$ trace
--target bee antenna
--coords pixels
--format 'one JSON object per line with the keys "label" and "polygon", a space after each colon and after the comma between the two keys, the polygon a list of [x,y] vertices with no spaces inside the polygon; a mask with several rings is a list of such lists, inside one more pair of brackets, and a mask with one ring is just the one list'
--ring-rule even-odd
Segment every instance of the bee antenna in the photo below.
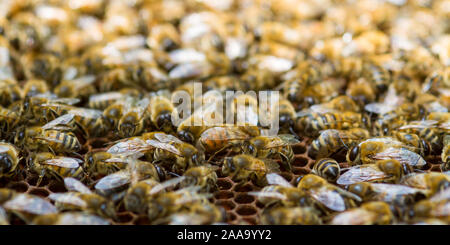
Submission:
{"label": "bee antenna", "polygon": [[181,176],[173,172],[170,171],[167,173],[176,177],[181,177]]}

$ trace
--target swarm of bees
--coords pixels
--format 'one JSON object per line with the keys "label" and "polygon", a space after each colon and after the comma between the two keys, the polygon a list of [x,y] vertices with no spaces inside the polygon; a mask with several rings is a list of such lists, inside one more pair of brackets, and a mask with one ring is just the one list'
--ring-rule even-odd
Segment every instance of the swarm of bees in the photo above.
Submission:
{"label": "swarm of bees", "polygon": [[[23,0],[0,2],[0,225],[15,224],[50,225],[165,224],[255,224],[288,225],[450,224],[450,32],[448,0],[404,1],[365,0],[361,1],[235,0],[100,0],[94,1]],[[258,105],[261,91],[279,91],[278,111]],[[172,119],[181,113],[175,94],[187,93],[192,113],[179,122]],[[209,124],[212,112],[214,119],[245,118],[245,124],[229,123]],[[262,120],[277,121],[278,134],[268,135]]]}

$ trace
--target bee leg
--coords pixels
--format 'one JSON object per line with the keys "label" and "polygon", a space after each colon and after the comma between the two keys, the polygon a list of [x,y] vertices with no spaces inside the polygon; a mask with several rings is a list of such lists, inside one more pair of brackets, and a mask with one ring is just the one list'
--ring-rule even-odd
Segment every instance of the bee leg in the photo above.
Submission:
{"label": "bee leg", "polygon": [[90,134],[89,133],[84,126],[77,122],[75,122],[75,124],[79,132],[81,132],[81,134],[85,139],[89,139],[90,138]]}
{"label": "bee leg", "polygon": [[213,155],[211,155],[207,162],[208,163],[220,152],[229,147],[230,146],[226,146],[222,147],[220,150],[216,151]]}
{"label": "bee leg", "polygon": [[[290,160],[286,155],[281,152],[279,154],[281,155],[282,159],[281,164],[282,162],[283,167],[290,171],[292,171],[291,161]],[[284,162],[283,160],[284,158]]]}
{"label": "bee leg", "polygon": [[41,182],[42,182],[43,178],[45,175],[45,169],[42,169],[39,174],[39,176],[38,180],[36,184],[36,187],[39,187]]}
{"label": "bee leg", "polygon": [[300,141],[304,140],[303,139],[302,137],[297,134],[294,130],[292,126],[289,126],[289,129],[288,129],[291,134],[297,139]]}

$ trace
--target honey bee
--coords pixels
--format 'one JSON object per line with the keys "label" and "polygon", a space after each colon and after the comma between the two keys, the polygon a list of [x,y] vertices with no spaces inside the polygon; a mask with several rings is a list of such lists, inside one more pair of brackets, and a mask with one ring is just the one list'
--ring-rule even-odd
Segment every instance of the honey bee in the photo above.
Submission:
{"label": "honey bee", "polygon": [[378,93],[382,93],[386,91],[388,88],[391,82],[391,77],[389,71],[382,67],[373,63],[366,63],[363,68],[363,71],[362,75],[370,82],[374,85]]}
{"label": "honey bee", "polygon": [[205,157],[204,153],[200,151],[196,148],[190,144],[184,142],[173,136],[165,134],[155,134],[155,139],[146,140],[146,144],[151,148],[155,149],[154,154],[154,160],[157,162],[163,162],[163,164],[171,164],[170,166],[174,172],[179,172],[188,168],[201,165],[204,161]]}
{"label": "honey bee", "polygon": [[317,137],[320,133],[320,131],[328,129],[339,129],[343,130],[351,128],[369,128],[370,120],[367,116],[362,114],[349,111],[339,112],[315,113],[316,112],[297,113],[298,117],[296,123],[296,130],[303,133],[308,136]]}
{"label": "honey bee", "polygon": [[48,53],[42,54],[38,54],[30,53],[20,58],[24,69],[25,76],[29,79],[33,79],[33,78],[45,80],[49,85],[53,86],[57,86],[60,82],[63,75],[63,70],[62,72],[60,57],[54,54]]}
{"label": "honey bee", "polygon": [[327,157],[336,152],[343,147],[347,147],[360,141],[366,139],[370,137],[370,133],[366,130],[361,128],[354,128],[347,130],[343,130],[329,129],[322,131],[318,137],[312,141],[308,151],[308,155],[316,159],[320,158]]}
{"label": "honey bee", "polygon": [[303,207],[275,207],[277,208],[269,209],[264,211],[261,217],[261,223],[265,225],[318,225],[322,224],[322,222],[318,215],[314,213],[311,209]]}
{"label": "honey bee", "polygon": [[85,211],[92,214],[98,215],[102,217],[109,218],[115,218],[116,216],[114,207],[112,202],[99,195],[92,193],[64,192],[66,193],[53,193],[49,195],[49,199],[55,202],[55,205],[58,210]]}
{"label": "honey bee", "polygon": [[147,121],[148,113],[148,109],[150,100],[145,98],[139,101],[137,101],[125,107],[123,114],[118,123],[118,127],[117,128],[120,136],[125,137],[129,137],[134,136],[140,134],[146,125],[145,121]]}
{"label": "honey bee", "polygon": [[426,173],[415,173],[405,176],[400,183],[408,186],[429,191],[431,196],[432,195],[442,190],[447,188],[450,184],[450,176],[444,173],[431,172]]}
{"label": "honey bee", "polygon": [[[105,118],[100,110],[84,108],[80,107],[74,107],[70,108],[68,107],[62,106],[59,108],[67,108],[67,113],[74,115],[74,119],[76,122],[78,128],[82,131],[83,135],[100,136],[105,135],[109,129],[108,125]],[[57,112],[58,114],[58,109]]]}
{"label": "honey bee", "polygon": [[67,111],[67,106],[77,104],[80,100],[76,98],[59,98],[55,95],[50,93],[46,93],[42,94],[39,94],[32,97],[25,97],[23,104],[23,116],[27,119],[32,120],[36,120],[40,123],[46,123],[51,120],[53,120],[57,115],[61,115],[64,113],[55,113],[58,111]]}
{"label": "honey bee", "polygon": [[441,168],[442,172],[450,170],[450,135],[446,135],[444,138],[444,147],[441,156],[442,161]]}
{"label": "honey bee", "polygon": [[0,188],[0,204],[2,204],[10,200],[15,196],[16,196],[17,192],[14,190],[6,188]]}
{"label": "honey bee", "polygon": [[247,69],[243,75],[242,73],[241,79],[243,83],[248,84],[245,86],[250,86],[249,90],[253,90],[257,91],[266,89],[275,86],[277,81],[276,76],[272,73],[270,71],[257,69]]}
{"label": "honey bee", "polygon": [[362,182],[349,185],[348,190],[353,193],[361,197],[364,202],[369,201],[380,201],[394,204],[403,206],[412,204],[426,197],[428,193],[425,191],[420,189],[414,188],[404,185],[395,184],[379,183]]}
{"label": "honey bee", "polygon": [[355,165],[360,163],[364,164],[368,164],[373,163],[379,160],[384,160],[393,159],[397,160],[402,164],[413,166],[415,168],[420,168],[426,165],[426,161],[418,154],[414,152],[413,153],[414,149],[395,139],[390,137],[380,137],[368,139],[349,149],[347,153],[347,160],[350,164]]}
{"label": "honey bee", "polygon": [[94,188],[95,188],[96,192],[102,195],[102,196],[115,197],[120,197],[121,193],[123,193],[129,186],[131,182],[132,176],[131,171],[130,173],[129,169],[124,169],[108,175],[100,179],[96,184]]}
{"label": "honey bee", "polygon": [[450,75],[449,74],[450,69],[447,68],[435,71],[428,75],[425,80],[422,89],[423,92],[428,92],[435,95],[439,94],[439,90],[447,84]]}
{"label": "honey bee", "polygon": [[49,92],[49,88],[47,84],[44,80],[34,79],[30,79],[29,81],[28,79],[23,88],[23,93],[24,97],[32,97],[38,94],[41,94]]}
{"label": "honey bee", "polygon": [[106,152],[96,152],[94,153],[90,152],[85,155],[85,162],[84,169],[90,173],[95,174],[104,175],[108,175],[110,174],[126,168],[128,164],[120,159],[116,162],[110,161],[105,161],[116,157],[114,154]]}
{"label": "honey bee", "polygon": [[[0,81],[0,103],[1,105],[6,107],[15,102],[18,101],[22,98],[23,91],[16,80],[2,78]],[[1,51],[2,47],[0,47]]]}
{"label": "honey bee", "polygon": [[218,207],[210,203],[194,203],[189,207],[189,211],[183,211],[172,214],[167,217],[156,220],[151,224],[159,225],[163,224],[174,225],[204,225],[213,224],[224,221],[226,216],[225,211],[222,207]]}
{"label": "honey bee", "polygon": [[16,126],[21,120],[21,112],[16,110],[5,108],[1,106],[0,107],[0,121],[1,133],[7,135],[12,129],[13,131]]}
{"label": "honey bee", "polygon": [[22,129],[18,129],[14,141],[18,145],[25,146],[31,150],[36,149],[46,149],[50,150],[54,152],[76,152],[80,151],[82,147],[76,135],[71,132],[65,132],[57,130],[48,129],[48,130],[41,128],[43,127],[35,126]]}
{"label": "honey bee", "polygon": [[126,94],[119,92],[111,91],[113,92],[106,92],[98,94],[91,95],[89,98],[88,105],[89,108],[100,110],[104,110],[105,109],[112,104],[123,99],[126,95]]}
{"label": "honey bee", "polygon": [[420,154],[422,156],[427,156],[431,155],[433,151],[432,146],[432,145],[425,140],[421,138],[416,134],[412,134],[404,132],[400,132],[396,131],[397,132],[392,132],[392,135],[398,140],[404,143],[409,146],[413,147],[414,148],[416,153]]}
{"label": "honey bee", "polygon": [[312,172],[313,173],[325,179],[329,182],[334,182],[339,178],[340,174],[340,167],[337,161],[331,158],[323,158],[318,160],[317,160],[313,167]]}
{"label": "honey bee", "polygon": [[37,225],[111,225],[110,221],[95,215],[79,212],[67,212],[59,214],[48,214],[39,216],[32,220],[32,224]]}
{"label": "honey bee", "polygon": [[184,209],[190,210],[191,207],[197,207],[193,204],[197,203],[201,205],[209,203],[208,198],[212,197],[212,194],[208,193],[199,193],[198,191],[201,187],[186,187],[188,188],[183,188],[176,191],[172,191],[160,193],[156,196],[149,200],[147,213],[150,220],[155,220],[175,213]]}
{"label": "honey bee", "polygon": [[264,187],[261,191],[257,192],[249,192],[249,194],[258,197],[258,201],[267,207],[271,207],[280,205],[286,207],[294,207],[298,206],[303,207],[314,207],[315,203],[313,199],[303,191],[295,187],[288,182],[282,177],[275,173],[270,173],[265,176],[269,185]]}
{"label": "honey bee", "polygon": [[439,132],[440,125],[438,121],[434,120],[424,120],[420,121],[412,121],[405,125],[401,126],[398,130],[404,132],[417,135],[430,145],[433,153],[437,153],[442,147],[442,138]]}
{"label": "honey bee", "polygon": [[354,100],[358,103],[358,105],[362,106],[375,101],[376,97],[376,91],[375,86],[373,86],[370,82],[365,79],[359,79],[357,80],[349,83],[346,90],[346,95],[353,99]]}
{"label": "honey bee", "polygon": [[57,208],[48,201],[40,197],[28,194],[18,193],[11,198],[3,204],[3,208],[8,212],[16,214],[20,218],[30,224],[34,218],[38,216],[43,215],[57,213]]}
{"label": "honey bee", "polygon": [[345,111],[360,112],[360,108],[358,104],[350,97],[345,95],[341,95],[343,96],[338,96],[332,99],[328,102],[323,103],[314,105],[313,105],[308,109],[314,112],[323,113],[335,111]]}
{"label": "honey bee", "polygon": [[222,169],[222,173],[230,177],[234,180],[242,183],[247,180],[251,180],[258,185],[263,186],[265,185],[267,181],[265,177],[267,173],[275,172],[279,172],[279,167],[277,163],[268,160],[264,161],[260,159],[253,157],[250,155],[241,154],[233,157],[226,157],[223,164]]}
{"label": "honey bee", "polygon": [[315,200],[329,210],[334,211],[342,212],[349,208],[355,207],[357,203],[361,202],[361,198],[354,194],[331,184],[321,177],[313,174],[309,174],[304,176],[299,182],[297,187],[301,190],[305,191],[309,195]]}
{"label": "honey bee", "polygon": [[166,89],[165,94],[161,90],[161,93],[151,96],[150,103],[150,116],[151,121],[156,129],[168,133],[174,132],[176,129],[172,122],[172,114],[174,110],[173,104],[170,99],[170,94]]}
{"label": "honey bee", "polygon": [[224,125],[219,127],[213,127],[206,130],[201,134],[197,142],[196,147],[200,149],[206,153],[214,153],[214,155],[223,150],[227,148],[231,148],[233,152],[237,152],[242,149],[242,145],[244,141],[248,140],[253,136],[259,136],[260,132],[258,127],[254,126],[233,126],[235,125],[228,126]]}
{"label": "honey bee", "polygon": [[286,169],[291,169],[291,163],[294,159],[294,153],[291,146],[301,142],[293,135],[287,134],[281,134],[276,136],[257,136],[252,138],[249,142],[247,148],[248,153],[256,157],[261,158],[269,158],[273,156],[279,156],[283,159],[282,163]]}
{"label": "honey bee", "polygon": [[[216,112],[218,108],[218,103],[213,103],[215,104],[205,105],[201,109],[197,110],[191,115],[185,119],[179,124],[177,126],[177,136],[182,140],[189,143],[195,143],[203,132],[207,129],[213,126],[217,126],[215,122],[214,121],[216,120],[223,123],[223,116]],[[214,120],[210,122],[208,115],[214,115]]]}
{"label": "honey bee", "polygon": [[415,217],[433,218],[437,218],[447,223],[449,222],[448,204],[448,200],[443,200],[434,202],[432,201],[427,200],[423,200],[414,205],[413,209],[413,213]]}
{"label": "honey bee", "polygon": [[215,171],[219,168],[218,167],[209,165],[204,166],[192,167],[187,170],[183,175],[186,179],[181,185],[181,187],[185,187],[189,186],[194,185],[202,187],[200,191],[211,192],[217,189],[217,175]]}
{"label": "honey bee", "polygon": [[124,197],[124,205],[126,210],[138,213],[144,213],[148,210],[146,205],[148,197],[151,197],[150,192],[154,187],[160,184],[159,182],[151,178],[144,180],[140,181],[134,184],[128,188],[127,192]]}
{"label": "honey bee", "polygon": [[279,109],[278,108],[279,112],[278,115],[273,115],[278,117],[279,121],[279,125],[281,130],[281,133],[286,133],[288,132],[294,135],[296,135],[295,131],[293,129],[295,121],[297,117],[297,115],[294,107],[289,100],[284,99],[280,99],[278,103]]}
{"label": "honey bee", "polygon": [[390,206],[384,202],[370,202],[362,204],[361,207],[353,209],[348,210],[335,216],[331,222],[332,225],[386,225],[391,224],[394,220],[394,216],[391,211]]}
{"label": "honey bee", "polygon": [[95,82],[96,77],[92,75],[83,76],[75,79],[69,80],[62,80],[60,84],[54,88],[54,91],[57,96],[62,97],[86,99],[91,95],[96,93],[96,89],[93,83]]}
{"label": "honey bee", "polygon": [[373,164],[367,164],[354,166],[340,176],[337,181],[337,184],[342,185],[348,185],[360,182],[377,182],[394,183],[398,183],[401,179],[401,178],[406,175],[411,171],[400,162],[396,160],[392,159],[393,160],[380,160]]}
{"label": "honey bee", "polygon": [[81,164],[83,161],[79,159],[75,158],[60,156],[56,156],[49,152],[40,152],[34,156],[30,157],[28,164],[30,169],[39,174],[39,178],[37,184],[38,187],[42,180],[45,175],[54,177],[61,181],[66,177],[83,178],[84,176],[84,172]]}
{"label": "honey bee", "polygon": [[180,46],[181,42],[179,34],[176,28],[171,24],[163,24],[157,25],[152,27],[149,35],[147,38],[147,45],[152,49],[160,49],[166,51],[170,51],[176,49]]}
{"label": "honey bee", "polygon": [[20,161],[19,152],[15,146],[9,143],[4,142],[0,142],[0,177],[13,175],[15,171],[17,168],[19,161]]}

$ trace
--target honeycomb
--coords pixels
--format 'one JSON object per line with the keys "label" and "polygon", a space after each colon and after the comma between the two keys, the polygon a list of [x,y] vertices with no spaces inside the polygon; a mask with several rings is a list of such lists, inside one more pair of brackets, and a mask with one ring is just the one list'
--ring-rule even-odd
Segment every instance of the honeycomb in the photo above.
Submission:
{"label": "honeycomb", "polygon": [[[263,210],[263,205],[253,196],[247,192],[258,191],[262,189],[251,182],[240,185],[232,180],[231,178],[222,174],[221,170],[217,170],[218,180],[217,179],[218,190],[214,193],[213,200],[213,204],[223,207],[226,213],[226,223],[233,225],[255,225],[259,224],[259,217]],[[16,190],[17,192],[31,194],[46,198],[52,193],[63,192],[67,191],[63,183],[46,177],[42,181],[40,186],[36,186],[38,178],[37,174],[26,171],[22,171],[22,173],[15,176],[13,180],[0,179],[0,188],[5,187]],[[295,154],[294,160],[292,163],[292,172],[282,168],[280,175],[293,185],[297,185],[297,178],[310,173],[315,162],[312,158],[308,156],[307,149],[311,139],[305,138],[301,143],[292,146]],[[126,211],[121,203],[117,208],[117,221],[111,221],[112,224],[119,225],[149,225],[150,223],[146,215],[140,215],[132,212]],[[108,142],[108,138],[91,138],[84,144],[83,148],[86,152],[91,151],[95,152],[105,150],[104,143]],[[442,164],[440,156],[431,156],[427,158],[427,164],[422,170],[428,172],[433,171],[440,172],[440,164]],[[348,167],[342,154],[332,156],[339,161],[342,168]],[[14,225],[24,225],[25,223],[16,216],[10,223]]]}

